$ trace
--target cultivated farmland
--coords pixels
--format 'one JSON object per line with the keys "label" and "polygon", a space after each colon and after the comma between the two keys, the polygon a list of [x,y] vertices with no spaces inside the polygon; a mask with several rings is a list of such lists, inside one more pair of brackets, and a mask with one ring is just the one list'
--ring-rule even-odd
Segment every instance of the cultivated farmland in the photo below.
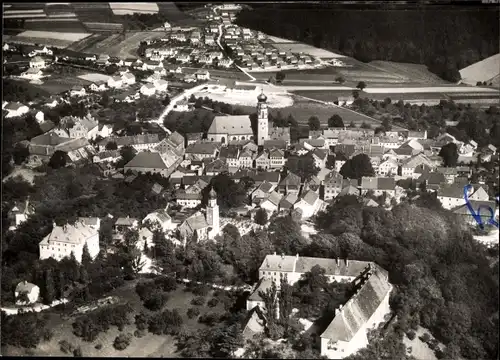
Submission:
{"label": "cultivated farmland", "polygon": [[110,7],[109,3],[99,2],[94,3],[73,3],[72,6],[75,13],[79,19],[83,22],[110,22],[114,19],[114,15]]}
{"label": "cultivated farmland", "polygon": [[463,82],[468,84],[475,85],[479,81],[486,81],[487,83],[492,82],[496,77],[496,81],[498,84],[498,78],[500,71],[500,53],[480,61],[475,63],[459,71]]}
{"label": "cultivated farmland", "polygon": [[135,13],[139,13],[154,14],[158,13],[159,9],[157,3],[127,3],[109,2],[111,9],[115,15],[127,15]]}
{"label": "cultivated farmland", "polygon": [[106,35],[98,34],[93,34],[93,35],[74,43],[66,49],[81,52],[82,52],[89,48],[91,48],[96,44],[102,41],[107,37]]}
{"label": "cultivated farmland", "polygon": [[79,20],[75,18],[70,18],[54,19],[30,19],[25,21],[24,26],[25,30],[40,31],[45,31],[67,33],[85,33],[88,31],[86,29]]}
{"label": "cultivated farmland", "polygon": [[52,31],[36,31],[28,30],[19,34],[20,37],[35,38],[44,38],[49,39],[62,40],[72,42],[79,41],[91,35],[90,34],[84,33],[76,33],[66,32],[64,33]]}
{"label": "cultivated farmland", "polygon": [[106,33],[115,32],[121,32],[123,28],[123,24],[119,23],[115,23],[95,22],[85,22],[84,25],[88,30],[90,32]]}
{"label": "cultivated farmland", "polygon": [[447,82],[440,78],[436,75],[430,72],[425,65],[405,63],[400,63],[385,61],[373,61],[369,63],[369,65],[376,68],[388,73],[394,74],[396,76],[400,76],[403,80],[407,81],[418,82],[424,84],[446,84]]}
{"label": "cultivated farmland", "polygon": [[101,81],[106,81],[111,77],[109,76],[104,74],[96,73],[86,73],[88,74],[79,75],[78,78],[88,81],[94,82]]}
{"label": "cultivated farmland", "polygon": [[323,59],[342,58],[346,56],[338,54],[326,50],[314,47],[310,45],[294,42],[287,42],[285,43],[272,43],[273,47],[277,48],[279,50],[290,51],[294,53],[298,53],[302,52],[306,54]]}
{"label": "cultivated farmland", "polygon": [[4,35],[2,40],[27,45],[35,45],[37,44],[41,46],[49,46],[59,48],[65,48],[73,43],[74,41],[63,40],[50,38],[34,37],[26,37],[17,35],[15,36]]}

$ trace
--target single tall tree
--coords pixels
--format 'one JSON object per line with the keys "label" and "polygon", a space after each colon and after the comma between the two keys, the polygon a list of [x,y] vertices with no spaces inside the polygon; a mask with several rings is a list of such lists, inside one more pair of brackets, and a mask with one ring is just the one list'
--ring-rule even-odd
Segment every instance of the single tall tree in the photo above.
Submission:
{"label": "single tall tree", "polygon": [[329,128],[336,127],[344,127],[344,123],[341,116],[337,114],[333,114],[328,120],[328,126]]}
{"label": "single tall tree", "polygon": [[309,129],[313,131],[322,129],[321,128],[321,124],[319,118],[316,116],[311,116],[308,121]]}
{"label": "single tall tree", "polygon": [[85,267],[89,266],[92,262],[92,258],[89,251],[87,243],[85,243],[83,247],[82,254],[82,265]]}
{"label": "single tall tree", "polygon": [[44,304],[49,305],[55,300],[56,296],[56,291],[53,277],[52,270],[48,269],[50,270],[45,270],[44,275],[44,286],[41,288],[43,289],[42,294],[42,299]]}
{"label": "single tall tree", "polygon": [[266,225],[266,224],[268,221],[268,215],[265,209],[261,208],[257,210],[257,211],[255,214],[254,220],[256,224],[262,225]]}
{"label": "single tall tree", "polygon": [[359,179],[365,176],[373,176],[375,175],[369,156],[365,154],[359,154],[346,161],[340,170],[340,174],[344,177],[351,179]]}
{"label": "single tall tree", "polygon": [[451,142],[447,144],[442,147],[439,153],[439,156],[442,157],[443,161],[445,167],[454,167],[457,165],[458,157],[459,157],[458,152],[457,146],[456,144]]}
{"label": "single tall tree", "polygon": [[67,153],[63,151],[58,150],[54,152],[54,153],[51,157],[48,164],[51,168],[56,169],[58,169],[66,166],[67,162]]}
{"label": "single tall tree", "polygon": [[364,90],[362,89],[366,88],[366,83],[364,81],[360,81],[360,83],[359,81],[356,87],[357,88],[361,90]]}

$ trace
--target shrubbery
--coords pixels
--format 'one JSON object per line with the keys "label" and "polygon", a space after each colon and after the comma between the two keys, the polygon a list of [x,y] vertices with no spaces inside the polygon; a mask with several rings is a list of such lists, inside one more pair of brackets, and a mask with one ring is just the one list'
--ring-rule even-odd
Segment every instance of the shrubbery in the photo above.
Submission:
{"label": "shrubbery", "polygon": [[197,306],[201,306],[205,304],[205,298],[200,296],[198,296],[191,300],[191,304]]}
{"label": "shrubbery", "polygon": [[160,287],[161,290],[168,292],[173,291],[177,289],[177,282],[175,278],[163,276],[154,280],[154,284]]}
{"label": "shrubbery", "polygon": [[144,305],[148,310],[155,311],[161,310],[168,300],[168,295],[165,293],[159,291],[155,291],[155,292],[151,294],[149,298],[144,301]]}
{"label": "shrubbery", "polygon": [[406,334],[409,340],[414,340],[416,336],[416,335],[415,331],[411,330],[412,331],[407,332],[407,334]]}
{"label": "shrubbery", "polygon": [[113,347],[117,350],[123,350],[127,348],[130,344],[132,340],[133,336],[129,333],[125,334],[121,333],[115,339],[113,343]]}
{"label": "shrubbery", "polygon": [[195,318],[195,317],[199,316],[200,312],[199,308],[189,308],[187,311],[187,315],[189,319]]}
{"label": "shrubbery", "polygon": [[208,301],[207,305],[212,308],[213,307],[217,306],[219,302],[219,300],[217,298],[213,298]]}
{"label": "shrubbery", "polygon": [[177,309],[173,310],[166,310],[151,317],[149,324],[148,330],[152,333],[158,335],[175,335],[180,328],[183,322],[182,318]]}
{"label": "shrubbery", "polygon": [[111,326],[117,326],[121,331],[124,326],[130,324],[129,314],[132,310],[129,304],[124,305],[119,305],[107,306],[88,314],[78,317],[73,324],[73,333],[77,336],[83,338],[84,341],[92,342],[96,339],[99,333],[107,331]]}
{"label": "shrubbery", "polygon": [[194,295],[201,296],[207,296],[209,292],[211,289],[208,285],[200,284],[195,284],[191,286],[191,291]]}

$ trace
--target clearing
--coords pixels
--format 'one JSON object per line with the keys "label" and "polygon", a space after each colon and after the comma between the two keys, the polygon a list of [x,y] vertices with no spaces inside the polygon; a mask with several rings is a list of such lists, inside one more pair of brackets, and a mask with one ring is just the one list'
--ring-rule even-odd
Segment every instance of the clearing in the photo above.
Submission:
{"label": "clearing", "polygon": [[[251,91],[239,93],[231,93],[223,91],[201,91],[194,94],[197,97],[207,97],[215,101],[227,103],[232,105],[236,105],[254,107],[256,106],[257,100],[256,99],[260,91],[251,92]],[[288,94],[282,93],[266,92],[268,106],[271,108],[283,108],[293,106],[293,98]]]}
{"label": "clearing", "polygon": [[464,68],[459,71],[462,78],[462,82],[467,84],[474,85],[479,81],[494,82],[498,84],[499,80],[500,68],[500,53],[475,63]]}
{"label": "clearing", "polygon": [[[412,355],[418,360],[438,360],[433,350],[430,349],[428,345],[420,340],[419,337],[428,332],[432,339],[433,337],[429,330],[428,330],[420,326],[419,327],[416,332],[415,330],[416,335],[414,339],[410,340],[405,334],[403,338],[403,342],[407,348],[411,347],[412,349],[411,355]],[[439,343],[438,345],[440,349],[445,348],[443,344]]]}
{"label": "clearing", "polygon": [[444,84],[448,83],[436,75],[430,72],[425,65],[406,63],[402,63],[386,61],[371,61],[368,65],[379,69],[385,72],[393,74],[396,76],[400,76],[403,80],[408,81],[412,81],[421,83],[436,84]]}
{"label": "clearing", "polygon": [[[88,33],[86,29],[82,24],[79,19],[75,18],[51,18],[49,19],[32,19],[26,20],[24,24],[24,28],[29,31],[39,31],[43,32],[48,31],[56,33],[58,32],[63,33],[79,33],[83,34]],[[41,36],[49,38],[52,36]]]}
{"label": "clearing", "polygon": [[15,176],[20,176],[23,178],[32,185],[34,184],[35,177],[42,176],[46,175],[44,174],[46,173],[41,173],[24,167],[16,166],[12,172],[7,176],[3,179],[4,182],[10,178],[17,177]]}
{"label": "clearing", "polygon": [[120,34],[116,34],[109,36],[103,40],[92,45],[84,50],[86,52],[96,54],[105,54],[122,58],[137,58],[137,50],[141,41],[153,40],[154,39],[164,37],[165,33],[161,31],[145,31],[143,32],[128,32],[124,35]]}
{"label": "clearing", "polygon": [[75,42],[85,38],[92,34],[82,33],[61,32],[53,31],[42,31],[28,30],[19,34],[20,37],[36,38],[40,38],[60,40]]}
{"label": "clearing", "polygon": [[474,239],[486,245],[487,246],[491,246],[498,245],[499,243],[499,229],[498,229],[491,231],[488,235],[480,236],[474,236]]}
{"label": "clearing", "polygon": [[47,91],[51,94],[59,94],[66,91],[70,90],[74,86],[78,85],[79,86],[88,86],[93,82],[86,80],[82,79],[76,76],[60,76],[52,75],[50,78],[44,79],[42,85],[37,85],[42,89]]}
{"label": "clearing", "polygon": [[364,89],[364,92],[369,93],[381,93],[385,94],[390,93],[444,93],[492,93],[500,94],[499,90],[495,89],[487,88],[476,87],[458,86],[431,86],[429,87],[395,87],[391,88],[387,87],[383,88],[378,88],[368,87]]}
{"label": "clearing", "polygon": [[104,74],[96,73],[89,73],[87,74],[79,75],[78,78],[88,81],[94,82],[99,81],[109,81],[107,80],[111,77],[109,76]]}
{"label": "clearing", "polygon": [[[35,349],[23,349],[7,346],[3,355],[22,355],[51,356],[65,356],[60,349],[59,342],[64,339],[76,347],[80,346],[84,356],[93,357],[108,357],[113,356],[136,357],[179,357],[175,344],[175,339],[168,335],[155,335],[148,332],[143,338],[133,337],[131,344],[123,351],[114,350],[113,343],[116,336],[120,333],[114,325],[107,332],[99,334],[97,339],[92,343],[84,341],[73,334],[72,327],[75,317],[63,320],[60,313],[54,310],[50,310],[45,313],[50,314],[52,327],[54,335],[51,341],[42,343]],[[198,322],[197,318],[189,319],[186,314],[187,308],[197,307],[190,304],[191,300],[196,296],[189,292],[184,291],[186,287],[180,284],[176,290],[169,293],[169,299],[164,309],[178,309],[184,321],[183,328],[194,331],[207,326]],[[102,297],[115,296],[130,303],[134,309],[134,315],[140,311],[145,310],[135,290],[136,280],[127,283],[122,287]],[[216,307],[198,306],[201,315],[210,312],[225,313],[223,305],[219,303]],[[132,319],[132,324],[124,327],[123,333],[134,333],[136,327]],[[213,290],[205,297],[206,301],[213,297]],[[102,344],[100,351],[94,347],[98,344]]]}

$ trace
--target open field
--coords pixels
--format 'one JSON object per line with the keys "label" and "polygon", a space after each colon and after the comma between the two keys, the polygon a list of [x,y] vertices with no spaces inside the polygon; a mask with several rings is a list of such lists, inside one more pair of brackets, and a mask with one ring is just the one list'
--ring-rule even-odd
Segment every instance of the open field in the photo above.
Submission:
{"label": "open field", "polygon": [[[257,97],[260,92],[249,93],[251,92],[237,93],[228,93],[223,91],[215,92],[208,92],[204,91],[202,92],[198,92],[194,94],[197,97],[207,97],[215,101],[223,102],[228,104],[235,105],[246,106],[255,108],[257,101]],[[293,101],[291,96],[287,94],[273,93],[266,92],[267,102],[270,108],[280,108],[289,107],[293,105]]]}
{"label": "open field", "polygon": [[86,33],[78,33],[64,32],[64,33],[56,31],[38,31],[28,30],[19,34],[20,37],[33,38],[55,39],[56,40],[70,41],[72,42],[79,41],[91,35]]}
{"label": "open field", "polygon": [[96,44],[102,41],[107,37],[106,35],[98,34],[92,34],[92,35],[86,38],[74,43],[70,45],[67,49],[79,52],[83,51],[86,49],[91,48]]}
{"label": "open field", "polygon": [[479,81],[493,82],[494,78],[497,78],[495,82],[498,82],[498,78],[500,71],[500,54],[496,54],[483,60],[473,64],[465,68],[460,70],[460,74],[462,78],[462,82],[467,84],[474,85]]}
{"label": "open field", "polygon": [[7,42],[12,42],[20,44],[30,45],[49,46],[60,48],[65,48],[72,44],[74,41],[63,40],[50,38],[32,37],[27,37],[16,35],[17,36],[4,35],[3,40]]}
{"label": "open field", "polygon": [[114,15],[110,7],[110,3],[99,2],[94,3],[76,3],[72,4],[73,10],[78,18],[83,22],[110,22],[114,19]]}
{"label": "open field", "polygon": [[273,42],[273,43],[286,44],[291,43],[295,43],[293,42],[295,41],[286,39],[268,35],[267,38]]}
{"label": "open field", "polygon": [[107,54],[111,56],[116,56],[122,58],[137,58],[136,52],[140,42],[163,37],[164,33],[160,31],[150,31],[148,32],[142,32],[126,33],[125,38],[120,34],[115,34],[108,36],[99,42],[91,44],[91,46],[80,50],[87,53],[98,54]]}
{"label": "open field", "polygon": [[33,185],[36,177],[45,175],[45,173],[36,172],[36,171],[22,167],[18,166],[16,166],[12,172],[2,180],[4,182],[11,178],[18,176],[21,176],[24,180]]}
{"label": "open field", "polygon": [[109,76],[104,74],[96,73],[86,73],[88,74],[83,74],[78,76],[78,78],[88,81],[94,82],[99,81],[106,81],[111,77]]}
{"label": "open field", "polygon": [[[175,339],[168,335],[155,335],[148,332],[143,338],[133,337],[131,344],[123,351],[114,350],[113,343],[116,336],[120,333],[114,325],[107,332],[99,334],[97,339],[92,343],[83,341],[73,334],[72,324],[74,321],[74,317],[65,320],[61,320],[61,315],[52,309],[49,312],[54,331],[54,335],[51,341],[42,343],[35,349],[31,349],[32,355],[41,356],[66,356],[60,349],[59,341],[65,340],[77,347],[80,346],[84,357],[111,357],[115,356],[134,357],[179,357],[175,344]],[[195,296],[190,292],[184,292],[185,286],[180,284],[177,290],[169,293],[169,299],[164,309],[178,309],[180,314],[183,318],[183,328],[194,331],[207,326],[198,322],[196,318],[190,320],[186,314],[187,309],[194,306],[189,303]],[[135,313],[145,310],[134,288],[137,281],[127,283],[121,288],[111,292],[105,296],[117,296],[131,304]],[[219,303],[216,307],[198,306],[201,315],[210,312],[223,312],[223,305]],[[8,346],[3,355],[26,355],[26,349],[15,348]],[[124,327],[122,333],[134,333],[136,327],[131,313],[132,324]],[[205,297],[207,301],[212,297],[212,291]],[[99,343],[103,347],[99,350],[94,347]]]}
{"label": "open field", "polygon": [[476,93],[483,93],[500,94],[499,90],[495,89],[487,88],[476,87],[458,86],[432,86],[428,87],[395,87],[391,88],[387,87],[383,88],[378,88],[368,87],[364,89],[364,92],[369,93],[381,93],[385,94],[390,93],[435,93],[463,93],[467,94]]}
{"label": "open field", "polygon": [[309,55],[323,59],[342,58],[346,56],[338,54],[306,44],[294,42],[290,42],[280,43],[272,42],[273,47],[277,48],[279,50],[290,51],[294,53],[298,53],[302,52]]}
{"label": "open field", "polygon": [[422,83],[437,84],[445,84],[449,83],[445,81],[429,71],[425,65],[405,63],[401,63],[386,61],[371,61],[368,65],[379,69],[386,72],[399,76],[406,81],[413,81]]}
{"label": "open field", "polygon": [[70,90],[72,87],[77,85],[82,86],[87,86],[91,84],[91,81],[85,80],[75,76],[66,76],[62,77],[53,75],[48,78],[43,80],[43,82],[39,85],[34,85],[32,86],[37,87],[50,93],[51,94],[59,94],[66,91]]}
{"label": "open field", "polygon": [[[292,93],[301,96],[307,97],[318,100],[328,102],[333,102],[337,100],[339,96],[347,97],[352,95],[352,90],[334,90],[330,91],[312,90],[310,91],[306,90],[302,90],[292,91]],[[363,97],[363,94],[359,94]]]}
{"label": "open field", "polygon": [[179,9],[174,2],[159,2],[157,3],[159,10],[159,12],[166,15],[169,23],[174,26],[197,26],[202,24],[206,21],[192,17],[181,11]]}
{"label": "open field", "polygon": [[76,18],[59,18],[55,19],[49,18],[51,19],[34,19],[26,20],[23,27],[27,30],[40,31],[45,32],[45,31],[65,33],[86,33],[87,31],[80,21]]}
{"label": "open field", "polygon": [[157,3],[152,3],[148,2],[142,3],[129,3],[109,2],[111,9],[115,15],[127,15],[137,13],[156,14],[159,10]]}

